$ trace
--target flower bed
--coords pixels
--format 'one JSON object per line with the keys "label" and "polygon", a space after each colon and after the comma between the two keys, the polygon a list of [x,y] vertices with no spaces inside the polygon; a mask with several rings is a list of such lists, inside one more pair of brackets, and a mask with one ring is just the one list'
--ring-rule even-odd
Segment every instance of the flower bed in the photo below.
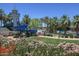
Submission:
{"label": "flower bed", "polygon": [[4,37],[1,37],[0,40],[0,55],[11,55],[9,54],[13,53],[14,49],[15,51],[16,46],[13,40],[10,40]]}

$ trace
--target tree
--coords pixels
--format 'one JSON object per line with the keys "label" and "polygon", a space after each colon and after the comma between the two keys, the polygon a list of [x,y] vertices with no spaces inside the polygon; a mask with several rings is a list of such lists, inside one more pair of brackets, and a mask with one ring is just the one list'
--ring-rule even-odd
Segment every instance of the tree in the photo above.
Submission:
{"label": "tree", "polygon": [[56,33],[57,31],[58,22],[56,21],[58,21],[57,17],[52,17],[54,18],[50,18],[50,25],[49,26],[50,32]]}
{"label": "tree", "polygon": [[39,19],[35,18],[36,19],[32,19],[29,24],[29,28],[32,29],[38,29],[39,26],[40,28],[41,22]]}
{"label": "tree", "polygon": [[58,21],[57,23],[58,19],[57,17],[50,18],[46,16],[47,17],[42,18],[41,20],[45,23],[47,24],[47,31],[51,33],[56,33],[57,29]]}
{"label": "tree", "polygon": [[30,23],[30,19],[28,15],[24,15],[24,17],[22,23],[29,24]]}
{"label": "tree", "polygon": [[64,15],[60,18],[62,19],[61,25],[62,23],[61,27],[63,31],[64,29],[64,34],[66,34],[67,30],[69,30],[71,22],[70,21],[68,16]]}
{"label": "tree", "polygon": [[79,15],[75,15],[77,16],[74,16],[74,27],[76,31],[77,34],[79,34]]}
{"label": "tree", "polygon": [[4,19],[5,15],[4,17],[5,14],[3,10],[1,8],[0,10],[0,19],[1,25],[0,25],[1,27],[3,25],[3,21],[5,18]]}
{"label": "tree", "polygon": [[11,14],[6,15],[5,13],[5,18],[3,22],[4,23],[4,27],[8,27],[8,26],[12,27],[13,26],[12,21],[12,19]]}
{"label": "tree", "polygon": [[50,18],[47,16],[43,18],[41,18],[41,21],[45,23],[47,26],[47,32],[50,32],[50,28],[49,30],[50,24]]}
{"label": "tree", "polygon": [[5,13],[5,18],[3,22],[5,28],[8,18],[8,17]]}

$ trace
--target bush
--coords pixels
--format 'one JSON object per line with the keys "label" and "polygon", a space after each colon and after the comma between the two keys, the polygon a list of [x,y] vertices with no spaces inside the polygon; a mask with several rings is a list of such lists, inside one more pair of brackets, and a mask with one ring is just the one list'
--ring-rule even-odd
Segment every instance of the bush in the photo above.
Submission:
{"label": "bush", "polygon": [[[52,44],[48,44],[42,41],[38,40],[36,39],[38,38],[34,39],[30,38],[32,39],[31,41],[29,37],[29,40],[28,38],[24,39],[26,38],[23,39],[21,38],[17,40],[16,39],[15,45],[16,43],[16,50],[14,50],[14,52],[8,55],[22,56],[70,56],[68,55],[72,56],[79,55],[79,45],[74,43],[65,43],[67,42],[60,43],[56,45]],[[0,40],[2,46],[2,44],[4,44],[10,40],[6,39],[1,40],[0,38],[1,42]],[[12,42],[14,41],[11,42],[10,45],[11,43],[13,44],[15,43],[13,43]],[[6,40],[7,40],[7,41],[6,42]]]}
{"label": "bush", "polygon": [[0,55],[12,55],[13,53],[16,48],[16,46],[15,41],[9,39],[5,37],[0,37]]}
{"label": "bush", "polygon": [[28,39],[22,39],[24,40],[19,40],[16,46],[18,46],[16,48],[15,55],[19,55],[23,56],[25,55],[28,56],[28,55],[32,56],[30,55],[35,56],[50,56],[63,55],[63,51],[64,51],[61,47],[59,50],[59,48],[54,46],[54,45],[43,43],[45,42],[35,40],[31,41],[26,40]]}

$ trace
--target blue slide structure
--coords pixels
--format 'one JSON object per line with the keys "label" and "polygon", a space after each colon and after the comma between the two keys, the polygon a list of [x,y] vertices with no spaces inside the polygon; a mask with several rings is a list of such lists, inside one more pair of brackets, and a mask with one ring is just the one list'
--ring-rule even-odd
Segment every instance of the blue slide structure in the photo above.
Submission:
{"label": "blue slide structure", "polygon": [[37,31],[38,30],[32,29],[28,29],[28,24],[22,24],[13,28],[15,29],[13,30],[21,32],[22,33],[23,32],[27,34],[25,35],[31,35],[29,36],[34,35],[35,35]]}
{"label": "blue slide structure", "polygon": [[14,30],[17,31],[21,31],[22,32],[26,30],[27,28],[28,30],[28,24],[24,24],[14,27]]}

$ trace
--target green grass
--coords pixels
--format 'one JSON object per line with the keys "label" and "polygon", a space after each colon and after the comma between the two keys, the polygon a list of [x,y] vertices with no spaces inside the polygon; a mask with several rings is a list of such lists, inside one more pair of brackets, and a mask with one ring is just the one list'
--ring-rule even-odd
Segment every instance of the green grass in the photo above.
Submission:
{"label": "green grass", "polygon": [[63,42],[72,43],[74,43],[79,44],[79,40],[63,40],[59,39],[47,38],[43,38],[35,37],[30,38],[33,39],[34,41],[34,39],[38,40],[38,39],[48,44],[52,44],[56,45]]}
{"label": "green grass", "polygon": [[[16,45],[16,49],[13,55],[19,56],[23,56],[27,55],[28,57],[28,53],[31,53],[32,56],[64,56],[63,52],[64,53],[66,52],[61,48],[57,48],[56,46],[60,43],[62,42],[73,43],[79,44],[79,40],[65,40],[57,39],[47,38],[33,37],[29,37],[24,39],[20,41],[18,41],[18,43]],[[35,42],[37,41],[41,42],[40,41],[46,42],[44,43],[48,43],[46,44],[42,43],[41,45],[40,43],[38,44],[34,43],[33,41],[35,40]],[[73,56],[78,55],[79,55],[79,54],[73,53],[75,54],[70,54],[70,56],[73,55]],[[28,44],[31,43],[31,45]],[[51,44],[51,45],[50,46],[50,44]],[[37,47],[37,48],[36,49],[36,47]]]}

